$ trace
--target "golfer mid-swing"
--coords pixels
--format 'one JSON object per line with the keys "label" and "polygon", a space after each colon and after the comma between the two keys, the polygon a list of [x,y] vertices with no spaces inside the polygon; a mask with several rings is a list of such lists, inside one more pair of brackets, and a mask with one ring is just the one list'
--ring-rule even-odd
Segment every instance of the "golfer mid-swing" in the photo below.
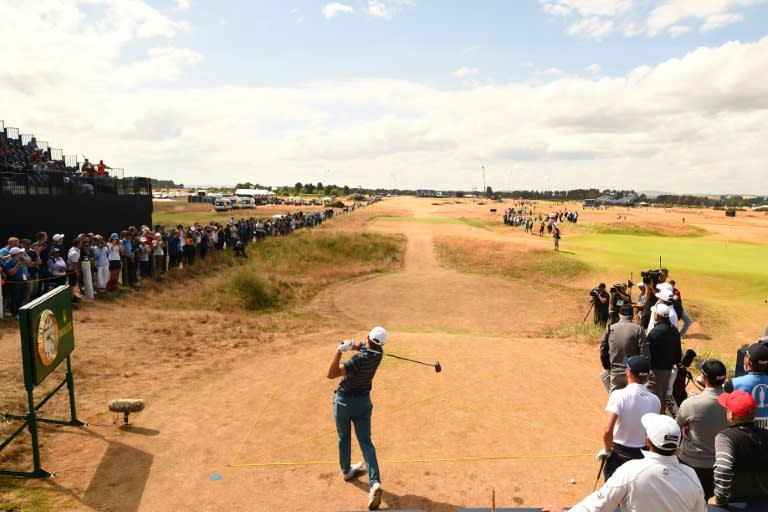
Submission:
{"label": "golfer mid-swing", "polygon": [[[379,508],[382,492],[378,465],[375,448],[371,440],[371,418],[373,406],[370,397],[372,382],[383,356],[382,347],[387,339],[387,331],[381,327],[375,327],[369,332],[366,343],[346,340],[339,345],[331,362],[327,375],[329,379],[343,377],[334,395],[334,414],[338,438],[339,461],[343,478],[348,481],[364,471],[367,464],[370,487],[368,509],[375,510]],[[356,434],[365,462],[351,463],[351,424],[354,424]],[[360,352],[344,363],[340,362],[342,353],[352,349]]]}

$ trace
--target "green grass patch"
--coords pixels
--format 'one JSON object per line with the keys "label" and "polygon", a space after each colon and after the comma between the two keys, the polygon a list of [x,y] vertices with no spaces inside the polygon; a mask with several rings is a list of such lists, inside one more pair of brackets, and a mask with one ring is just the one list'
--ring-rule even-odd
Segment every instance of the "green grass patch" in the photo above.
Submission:
{"label": "green grass patch", "polygon": [[457,220],[469,226],[481,229],[489,230],[491,225],[495,225],[499,223],[495,222],[482,221],[477,219],[473,219],[464,217],[461,217]]}
{"label": "green grass patch", "polygon": [[0,480],[0,510],[6,511],[23,511],[48,512],[56,510],[55,502],[57,497],[55,492],[47,490],[33,488],[34,482],[20,480],[9,478],[4,478]]}
{"label": "green grass patch", "polygon": [[553,278],[572,278],[588,272],[592,268],[589,264],[579,259],[561,253],[549,251],[536,251],[534,260],[530,266],[534,273],[544,275]]}
{"label": "green grass patch", "polygon": [[161,224],[167,226],[176,226],[180,224],[187,226],[196,223],[207,224],[211,221],[216,221],[220,223],[225,224],[232,215],[238,218],[243,217],[257,216],[253,210],[248,215],[244,215],[227,212],[219,213],[221,212],[174,212],[170,210],[161,213],[155,212],[152,217],[153,225]]}

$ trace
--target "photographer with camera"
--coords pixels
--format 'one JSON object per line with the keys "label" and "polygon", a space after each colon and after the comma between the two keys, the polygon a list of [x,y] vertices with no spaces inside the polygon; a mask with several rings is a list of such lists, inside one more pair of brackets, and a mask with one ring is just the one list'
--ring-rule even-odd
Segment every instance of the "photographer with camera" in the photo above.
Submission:
{"label": "photographer with camera", "polygon": [[610,289],[610,307],[609,316],[611,324],[616,324],[619,320],[620,310],[624,304],[631,304],[631,297],[629,292],[627,292],[627,285],[620,283],[616,283]]}
{"label": "photographer with camera", "polygon": [[669,271],[665,268],[656,270],[641,271],[642,282],[645,284],[645,303],[640,318],[640,322],[644,329],[647,329],[649,323],[652,318],[653,313],[651,309],[655,304],[657,300],[656,293],[658,284],[665,282]]}
{"label": "photographer with camera", "polygon": [[609,317],[609,304],[610,296],[606,291],[606,287],[605,283],[601,283],[589,292],[592,304],[594,308],[594,322],[595,326],[605,327],[607,325]]}

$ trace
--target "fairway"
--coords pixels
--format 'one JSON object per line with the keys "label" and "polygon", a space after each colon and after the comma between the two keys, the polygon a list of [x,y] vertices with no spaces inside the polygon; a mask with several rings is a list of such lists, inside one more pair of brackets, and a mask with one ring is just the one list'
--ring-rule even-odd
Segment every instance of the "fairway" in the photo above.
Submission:
{"label": "fairway", "polygon": [[[396,355],[441,364],[443,371],[386,357],[374,382],[373,438],[380,457],[384,507],[446,511],[464,507],[490,507],[493,492],[498,506],[537,507],[553,503],[574,503],[593,489],[606,395],[597,376],[601,370],[595,340],[552,334],[576,331],[589,307],[588,291],[602,280],[610,285],[658,265],[659,254],[681,290],[696,322],[683,343],[699,352],[730,355],[762,332],[768,306],[764,264],[767,246],[755,242],[768,226],[765,216],[742,216],[724,224],[719,211],[687,216],[695,237],[664,232],[673,214],[658,210],[632,210],[633,225],[646,225],[652,234],[621,234],[616,210],[583,211],[578,225],[562,223],[561,253],[553,252],[551,237],[526,234],[501,222],[504,204],[397,197],[330,221],[320,229],[378,237],[402,234],[406,251],[400,268],[334,281],[324,276],[318,292],[295,301],[288,310],[263,313],[184,306],[204,286],[196,282],[132,294],[112,302],[98,302],[76,313],[74,362],[79,415],[91,425],[82,430],[44,427],[43,467],[59,473],[55,481],[1,482],[0,506],[35,503],[35,510],[193,511],[306,509],[328,511],[364,509],[368,477],[345,483],[339,475],[331,401],[337,381],[324,378],[337,344],[344,338],[362,339],[372,325],[384,325],[391,335],[385,349]],[[144,397],[147,410],[132,416],[130,428],[113,425],[105,404],[118,396]],[[18,333],[6,327],[0,331],[0,356],[6,369],[18,370]],[[223,283],[226,276],[200,276],[200,283]],[[120,337],[104,336],[120,317]],[[544,214],[560,206],[541,202],[535,208]],[[204,222],[208,213],[179,210]],[[353,440],[353,459],[361,457]]]}

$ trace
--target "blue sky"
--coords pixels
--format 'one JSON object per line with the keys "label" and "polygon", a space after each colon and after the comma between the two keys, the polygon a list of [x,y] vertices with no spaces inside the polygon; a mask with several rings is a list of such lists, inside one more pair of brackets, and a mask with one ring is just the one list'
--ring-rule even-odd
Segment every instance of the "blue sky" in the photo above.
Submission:
{"label": "blue sky", "polygon": [[486,183],[497,190],[588,187],[650,189],[682,193],[768,193],[765,183],[768,127],[768,2],[761,0],[580,0],[432,1],[418,0],[250,1],[41,0],[35,10],[3,0],[0,30],[17,50],[0,54],[0,119],[59,148],[125,168],[127,174],[173,179],[190,185],[229,184],[246,181],[277,185],[319,181],[353,186],[473,190],[482,186],[480,169],[485,168]]}

